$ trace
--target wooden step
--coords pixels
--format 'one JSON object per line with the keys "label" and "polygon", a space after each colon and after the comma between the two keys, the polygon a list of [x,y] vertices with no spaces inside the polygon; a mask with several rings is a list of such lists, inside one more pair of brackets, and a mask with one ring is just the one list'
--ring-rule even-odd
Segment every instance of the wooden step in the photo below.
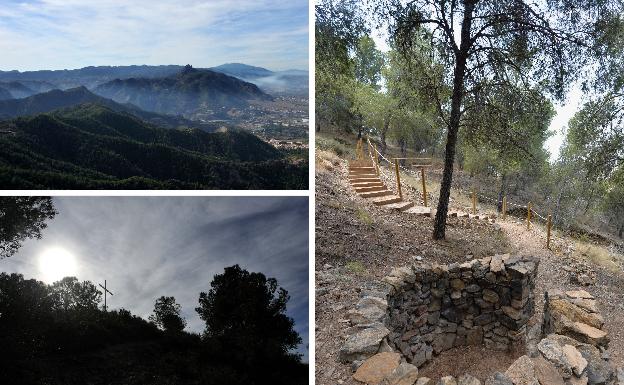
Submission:
{"label": "wooden step", "polygon": [[386,196],[378,198],[373,200],[372,203],[378,206],[383,206],[387,205],[401,202],[402,200],[403,199],[398,196],[394,195],[388,195],[390,196]]}
{"label": "wooden step", "polygon": [[448,218],[454,218],[458,217],[458,212],[452,211],[454,212],[448,212],[447,215]]}
{"label": "wooden step", "polygon": [[349,177],[350,179],[363,178],[378,178],[378,175],[374,173],[370,174],[350,174]]}
{"label": "wooden step", "polygon": [[416,215],[421,216],[431,217],[431,208],[422,206],[415,206],[405,211],[407,213]]}
{"label": "wooden step", "polygon": [[349,161],[349,168],[368,167],[372,167],[373,165],[371,160],[363,160],[357,161],[359,160]]}
{"label": "wooden step", "polygon": [[379,191],[359,193],[360,196],[364,198],[372,198],[381,197],[394,194],[393,193],[393,192],[389,190],[386,189]]}
{"label": "wooden step", "polygon": [[380,182],[379,178],[356,178],[354,179],[350,179],[350,183],[352,184],[366,182]]}
{"label": "wooden step", "polygon": [[356,193],[362,193],[380,191],[386,190],[388,189],[384,186],[382,185],[380,186],[374,186],[360,187],[356,187],[355,189]]}
{"label": "wooden step", "polygon": [[392,210],[401,211],[405,211],[413,207],[416,204],[413,202],[404,201],[402,202],[386,205],[384,207]]}
{"label": "wooden step", "polygon": [[349,167],[349,172],[353,173],[356,172],[374,172],[376,171],[374,167],[370,166],[372,167]]}
{"label": "wooden step", "polygon": [[369,187],[385,187],[385,185],[380,181],[376,182],[367,182],[355,183],[351,183],[352,187],[356,188]]}

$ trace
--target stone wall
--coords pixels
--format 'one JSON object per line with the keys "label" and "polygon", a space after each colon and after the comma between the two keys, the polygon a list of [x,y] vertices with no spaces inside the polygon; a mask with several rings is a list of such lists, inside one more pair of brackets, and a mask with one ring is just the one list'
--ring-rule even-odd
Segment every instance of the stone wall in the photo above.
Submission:
{"label": "stone wall", "polygon": [[395,269],[384,281],[391,285],[387,301],[387,315],[385,325],[389,331],[387,338],[390,347],[399,352],[412,364],[419,367],[439,353],[457,346],[483,344],[488,348],[496,350],[508,350],[524,342],[525,325],[534,312],[533,288],[538,265],[537,258],[505,255],[496,256],[473,260],[462,264],[438,265],[416,265],[406,268]]}
{"label": "stone wall", "polygon": [[[417,365],[422,355],[429,360],[440,346],[435,340],[448,338],[449,342],[444,348],[471,343],[483,343],[495,349],[512,348],[519,335],[524,335],[527,320],[533,313],[533,288],[538,262],[532,258],[518,258],[504,255],[467,262],[461,265],[435,266],[417,265],[412,267],[396,269],[384,280],[389,286],[376,290],[362,290],[360,302],[346,315],[350,322],[349,335],[340,352],[342,362],[353,362],[354,379],[369,385],[482,385],[481,381],[466,373],[456,378],[447,375],[436,382],[420,376]],[[583,290],[551,291],[545,294],[544,315],[540,332],[540,321],[531,327],[531,336],[535,330],[536,347],[517,359],[504,373],[496,372],[484,381],[484,385],[512,385],[516,384],[547,385],[624,385],[624,369],[616,370],[610,362],[607,348],[609,339],[604,327],[604,317],[600,314],[594,296]],[[487,317],[488,322],[478,321]]]}

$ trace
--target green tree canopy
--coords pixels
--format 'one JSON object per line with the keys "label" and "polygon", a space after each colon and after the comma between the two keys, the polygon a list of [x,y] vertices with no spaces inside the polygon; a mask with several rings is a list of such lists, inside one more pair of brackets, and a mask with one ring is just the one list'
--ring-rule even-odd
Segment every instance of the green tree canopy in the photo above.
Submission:
{"label": "green tree canopy", "polygon": [[595,58],[595,45],[604,35],[604,30],[597,28],[620,13],[623,6],[619,0],[573,2],[561,1],[535,2],[512,0],[500,1],[470,0],[459,2],[452,0],[415,0],[407,2],[396,0],[371,1],[381,24],[388,25],[395,44],[408,60],[418,61],[434,59],[443,65],[442,80],[452,91],[448,98],[433,87],[430,93],[432,99],[439,104],[440,117],[445,123],[447,131],[445,163],[433,233],[434,239],[444,238],[451,184],[459,131],[469,121],[486,119],[479,112],[490,108],[490,96],[520,86],[526,89],[538,87],[540,91],[562,99],[571,80],[582,73],[588,63]]}

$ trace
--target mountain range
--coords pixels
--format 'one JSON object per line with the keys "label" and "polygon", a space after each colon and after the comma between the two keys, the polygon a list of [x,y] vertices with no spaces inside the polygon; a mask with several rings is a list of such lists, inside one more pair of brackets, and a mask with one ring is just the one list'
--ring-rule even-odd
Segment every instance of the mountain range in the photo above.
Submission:
{"label": "mountain range", "polygon": [[57,89],[20,99],[0,100],[0,119],[8,119],[20,116],[28,116],[52,111],[61,108],[69,107],[80,104],[91,103],[99,104],[107,107],[115,111],[128,113],[149,123],[167,128],[175,128],[182,127],[199,128],[205,131],[213,131],[222,127],[222,125],[199,122],[186,119],[181,116],[167,115],[159,114],[145,111],[131,104],[121,104],[94,94],[85,87],[82,86],[66,90],[59,90]]}
{"label": "mountain range", "polygon": [[[79,69],[67,70],[13,71],[0,71],[0,88],[3,88],[2,83],[11,82],[18,82],[35,91],[31,94],[48,91],[54,88],[64,89],[77,87],[83,85],[90,89],[116,79],[143,78],[162,78],[172,76],[183,70],[184,66],[172,65],[149,66],[145,65],[133,66],[90,66]],[[308,71],[299,70],[273,71],[264,68],[238,63],[229,63],[207,69],[226,74],[255,84],[267,93],[281,93],[288,94],[307,95],[308,83]],[[25,97],[13,95],[14,98]]]}
{"label": "mountain range", "polygon": [[210,189],[301,189],[307,186],[307,164],[294,164],[287,159],[286,154],[247,132],[236,130],[208,133],[198,129],[165,129],[147,123],[128,113],[115,111],[99,104],[83,104],[47,113],[0,122],[0,185],[9,189]]}
{"label": "mountain range", "polygon": [[94,89],[95,93],[121,103],[131,103],[144,110],[167,114],[182,114],[191,116],[205,109],[218,113],[233,107],[241,108],[246,106],[250,100],[274,100],[271,96],[263,92],[255,85],[225,74],[210,70],[196,69],[186,65],[184,69],[174,75],[161,78],[140,78],[118,79],[99,85]]}

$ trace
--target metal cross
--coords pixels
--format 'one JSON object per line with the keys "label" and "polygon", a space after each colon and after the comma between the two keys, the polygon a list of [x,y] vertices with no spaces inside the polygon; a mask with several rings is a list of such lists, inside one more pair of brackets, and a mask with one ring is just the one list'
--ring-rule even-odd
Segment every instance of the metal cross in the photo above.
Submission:
{"label": "metal cross", "polygon": [[101,284],[98,284],[100,287],[104,289],[105,301],[104,309],[106,313],[107,310],[107,293],[110,293],[108,294],[113,295],[113,293],[109,291],[106,287],[106,281],[105,279],[105,283],[103,287]]}

